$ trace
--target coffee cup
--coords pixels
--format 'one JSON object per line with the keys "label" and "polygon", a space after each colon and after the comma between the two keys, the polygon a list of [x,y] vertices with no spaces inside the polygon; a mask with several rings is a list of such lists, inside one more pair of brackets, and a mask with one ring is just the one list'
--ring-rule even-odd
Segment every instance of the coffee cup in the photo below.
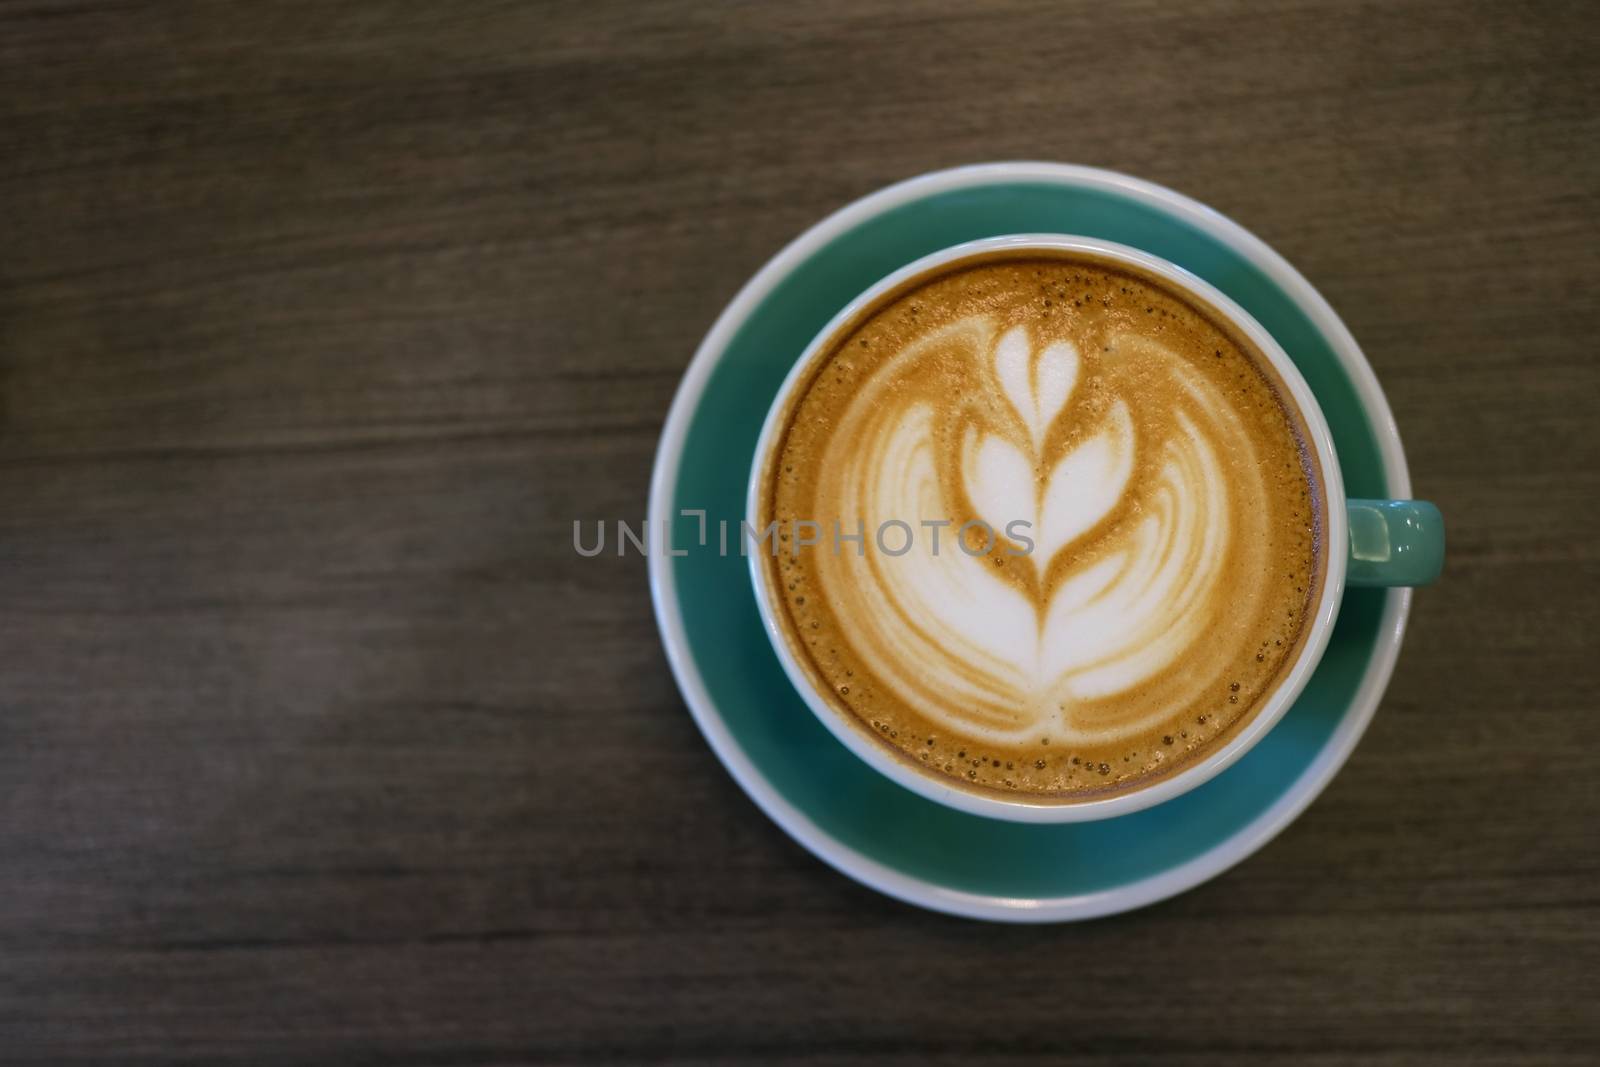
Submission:
{"label": "coffee cup", "polygon": [[[747,494],[748,529],[765,535],[748,555],[761,620],[784,671],[813,713],[853,753],[900,786],[964,812],[1019,822],[1069,822],[1107,818],[1147,808],[1192,790],[1236,762],[1286,714],[1326,650],[1345,586],[1419,586],[1435,579],[1443,562],[1443,520],[1428,502],[1347,500],[1329,428],[1311,388],[1275,339],[1225,294],[1182,268],[1131,247],[1072,235],[1027,234],[975,241],[928,255],[885,278],[844,307],[798,357],[772,404],[758,442]],[[799,501],[851,499],[852,508],[779,508],[789,484]],[[946,534],[946,558],[905,538],[926,529]],[[962,516],[1009,517],[1004,501],[1027,517],[993,524]],[[931,390],[932,401],[906,401],[919,387]],[[969,554],[967,540],[986,542],[984,555]]]}

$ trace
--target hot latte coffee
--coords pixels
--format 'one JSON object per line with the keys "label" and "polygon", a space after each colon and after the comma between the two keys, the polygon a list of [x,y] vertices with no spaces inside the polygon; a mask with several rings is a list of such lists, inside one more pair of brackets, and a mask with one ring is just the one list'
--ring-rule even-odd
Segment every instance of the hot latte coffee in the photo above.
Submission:
{"label": "hot latte coffee", "polygon": [[784,641],[837,714],[912,765],[968,790],[1067,803],[1130,791],[1190,765],[1225,742],[1257,713],[1292,665],[1306,637],[1324,577],[1321,475],[1302,420],[1267,359],[1230,322],[1165,279],[1085,252],[1005,251],[940,267],[884,295],[838,331],[801,373],[760,476],[758,517],[782,531],[778,554],[761,558]]}

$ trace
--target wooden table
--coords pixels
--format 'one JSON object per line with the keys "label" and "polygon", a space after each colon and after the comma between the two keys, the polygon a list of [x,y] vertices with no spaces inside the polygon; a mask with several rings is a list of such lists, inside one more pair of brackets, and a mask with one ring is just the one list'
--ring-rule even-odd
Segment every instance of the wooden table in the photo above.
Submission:
{"label": "wooden table", "polygon": [[[480,3],[156,5],[19,0],[0,4],[0,1053],[7,1063],[438,1063],[673,1062],[1034,1063],[1070,1048],[1084,1061],[1524,1064],[1593,1062],[1600,949],[1600,548],[1599,21],[1593,4],[1088,4],[742,6]],[[1006,929],[921,913],[858,887],[812,858],[763,818],[716,762],[687,716],[659,651],[640,558],[577,560],[569,543],[573,517],[642,516],[652,452],[674,385],[715,313],[770,254],[823,213],[892,180],[959,162],[1022,157],[1095,163],[1151,178],[1216,205],[1283,251],[1338,307],[1387,387],[1418,488],[1450,518],[1446,580],[1418,597],[1405,650],[1377,722],[1328,793],[1266,850],[1206,886],[1146,911],[1084,925]]]}

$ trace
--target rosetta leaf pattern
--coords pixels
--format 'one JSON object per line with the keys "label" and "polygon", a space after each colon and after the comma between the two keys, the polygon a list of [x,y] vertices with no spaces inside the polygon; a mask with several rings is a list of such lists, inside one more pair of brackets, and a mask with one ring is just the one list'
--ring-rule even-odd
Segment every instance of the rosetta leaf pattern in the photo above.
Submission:
{"label": "rosetta leaf pattern", "polygon": [[1054,425],[1066,407],[1078,382],[1081,358],[1071,343],[1056,340],[1034,356],[1025,328],[1017,326],[1003,334],[994,347],[993,369],[1001,390],[1028,434],[1025,442],[1017,442],[1000,433],[970,430],[966,439],[969,461],[962,465],[966,490],[977,511],[992,528],[999,530],[1016,520],[1027,522],[1035,542],[1034,565],[1042,575],[1059,551],[1100,523],[1114,509],[1127,488],[1133,469],[1133,421],[1125,403],[1117,400],[1100,430],[1079,442],[1044,473],[1045,444]]}

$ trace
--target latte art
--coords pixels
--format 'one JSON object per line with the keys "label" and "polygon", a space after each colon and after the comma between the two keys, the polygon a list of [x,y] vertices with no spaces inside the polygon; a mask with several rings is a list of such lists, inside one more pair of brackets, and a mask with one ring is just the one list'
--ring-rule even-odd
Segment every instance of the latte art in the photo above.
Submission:
{"label": "latte art", "polygon": [[1071,796],[1123,787],[1184,765],[1248,719],[1297,650],[1320,574],[1315,470],[1302,433],[1261,357],[1242,339],[1160,283],[1084,257],[1035,257],[970,264],[891,296],[839,336],[794,404],[769,469],[765,517],[869,530],[896,519],[945,538],[917,537],[902,555],[890,555],[872,543],[781,555],[771,563],[772,586],[783,593],[791,644],[839,710],[911,759],[975,787]]}

